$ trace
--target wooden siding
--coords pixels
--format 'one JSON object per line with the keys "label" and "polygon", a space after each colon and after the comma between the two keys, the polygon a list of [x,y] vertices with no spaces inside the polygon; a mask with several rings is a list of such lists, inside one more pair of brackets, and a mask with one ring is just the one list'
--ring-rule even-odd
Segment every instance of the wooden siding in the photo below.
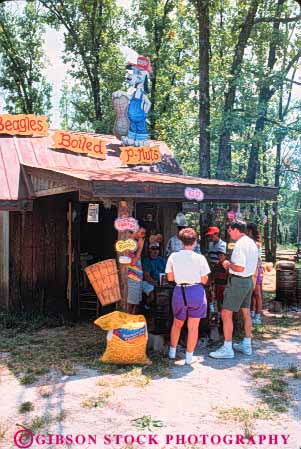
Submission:
{"label": "wooden siding", "polygon": [[9,212],[5,211],[0,211],[0,309],[6,310],[8,309],[9,293]]}
{"label": "wooden siding", "polygon": [[10,307],[14,310],[30,312],[32,311],[53,313],[64,312],[67,306],[66,301],[66,229],[67,197],[63,196],[34,200],[33,212],[10,212]]}
{"label": "wooden siding", "polygon": [[[145,199],[150,198],[154,201],[159,200],[163,200],[166,202],[185,201],[184,192],[186,185],[179,182],[174,184],[169,183],[151,182],[130,182],[126,184],[114,181],[93,181],[93,192],[94,196],[110,197],[137,198],[141,198]],[[205,196],[205,201],[237,201],[274,200],[277,198],[277,189],[269,188],[258,186],[237,186],[201,185],[191,184],[192,186],[201,188]],[[179,176],[179,181],[181,180]]]}

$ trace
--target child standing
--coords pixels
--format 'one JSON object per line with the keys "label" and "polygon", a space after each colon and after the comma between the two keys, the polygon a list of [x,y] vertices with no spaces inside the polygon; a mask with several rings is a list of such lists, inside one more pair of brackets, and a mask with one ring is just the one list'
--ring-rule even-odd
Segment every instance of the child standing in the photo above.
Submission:
{"label": "child standing", "polygon": [[215,295],[215,299],[217,302],[218,311],[220,314],[222,308],[224,292],[226,286],[228,281],[228,271],[223,266],[223,262],[226,260],[227,256],[225,252],[221,250],[217,252],[218,260],[214,265],[212,271],[214,286]]}

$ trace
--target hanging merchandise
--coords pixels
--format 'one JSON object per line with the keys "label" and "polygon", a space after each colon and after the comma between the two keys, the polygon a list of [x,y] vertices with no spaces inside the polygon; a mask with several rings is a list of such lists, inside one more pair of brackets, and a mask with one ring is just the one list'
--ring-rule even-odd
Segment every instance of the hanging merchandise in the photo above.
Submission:
{"label": "hanging merchandise", "polygon": [[233,210],[229,210],[227,213],[227,218],[229,221],[233,221],[234,220],[236,215],[234,211]]}
{"label": "hanging merchandise", "polygon": [[223,223],[224,217],[224,210],[221,208],[217,208],[215,212],[216,220],[216,221],[221,223],[222,221]]}
{"label": "hanging merchandise", "polygon": [[268,219],[267,215],[264,214],[262,217],[262,224],[265,225],[268,223]]}
{"label": "hanging merchandise", "polygon": [[249,220],[250,216],[250,211],[247,207],[243,212],[243,218],[247,221]]}

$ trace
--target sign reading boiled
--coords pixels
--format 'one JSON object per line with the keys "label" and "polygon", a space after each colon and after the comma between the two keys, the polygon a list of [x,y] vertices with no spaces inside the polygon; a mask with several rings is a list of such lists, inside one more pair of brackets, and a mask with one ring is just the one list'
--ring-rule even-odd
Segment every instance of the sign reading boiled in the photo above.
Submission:
{"label": "sign reading boiled", "polygon": [[83,154],[87,154],[89,156],[102,159],[106,159],[107,152],[106,147],[106,141],[99,138],[78,133],[73,133],[59,130],[55,132],[54,137],[54,148],[59,149],[65,149],[74,152]]}
{"label": "sign reading boiled", "polygon": [[31,135],[48,136],[48,124],[46,116],[36,116],[32,114],[18,114],[14,115],[8,114],[0,114],[0,134],[21,135]]}
{"label": "sign reading boiled", "polygon": [[130,146],[126,147],[120,147],[121,152],[120,157],[121,161],[125,164],[129,165],[150,164],[159,163],[161,160],[161,156],[159,146],[146,147],[139,147]]}

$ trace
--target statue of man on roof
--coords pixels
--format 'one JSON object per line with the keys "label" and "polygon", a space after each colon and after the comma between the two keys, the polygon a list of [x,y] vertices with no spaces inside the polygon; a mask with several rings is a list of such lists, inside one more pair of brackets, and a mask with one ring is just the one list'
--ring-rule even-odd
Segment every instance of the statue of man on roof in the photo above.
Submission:
{"label": "statue of man on roof", "polygon": [[114,134],[121,140],[123,145],[128,146],[149,146],[149,136],[146,123],[147,119],[147,115],[151,107],[151,103],[146,94],[149,94],[148,84],[150,75],[152,71],[150,60],[146,57],[142,56],[138,56],[137,63],[127,63],[126,81],[130,86],[129,92],[118,91],[113,93],[113,107],[117,114],[116,120],[114,126]]}

